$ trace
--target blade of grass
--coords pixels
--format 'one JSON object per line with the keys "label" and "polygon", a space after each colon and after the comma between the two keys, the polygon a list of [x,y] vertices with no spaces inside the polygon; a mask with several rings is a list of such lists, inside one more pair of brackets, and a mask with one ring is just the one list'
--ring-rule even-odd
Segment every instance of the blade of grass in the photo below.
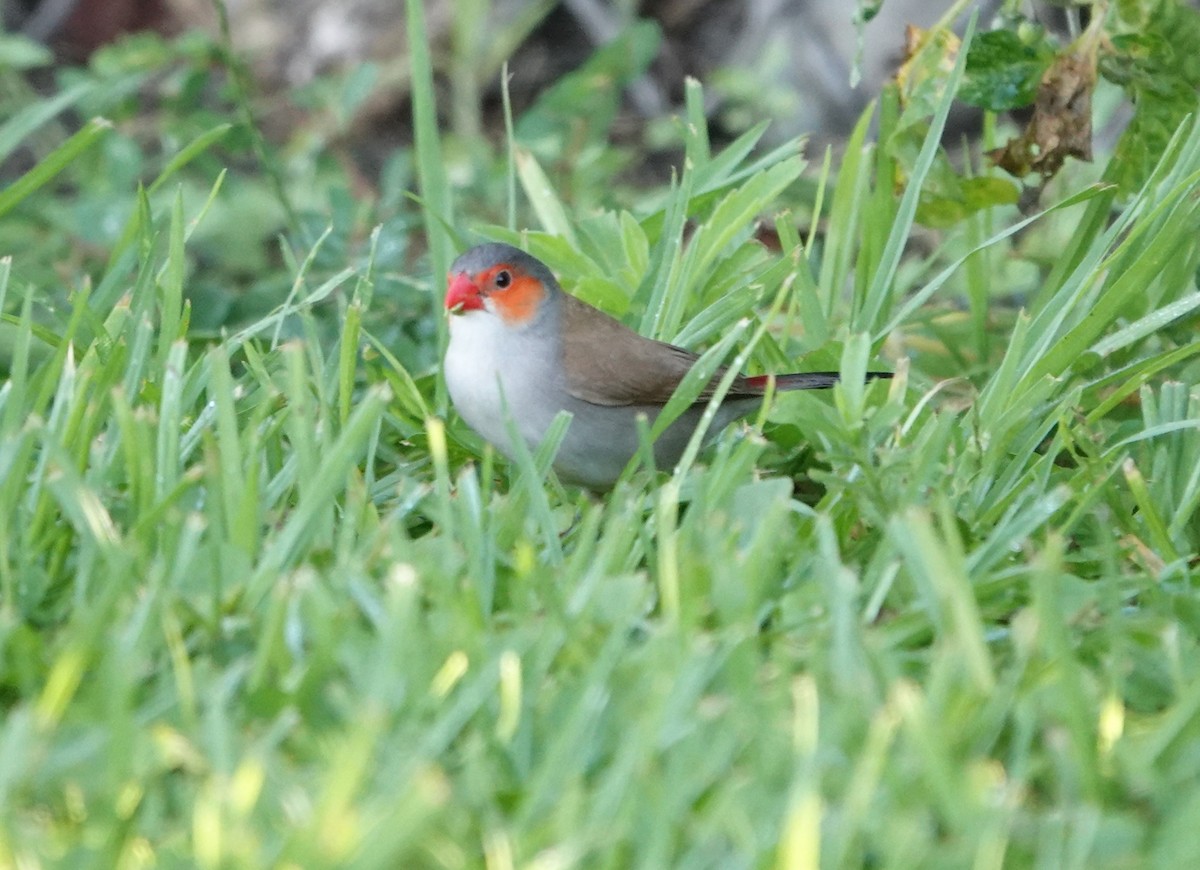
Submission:
{"label": "blade of grass", "polygon": [[112,127],[111,122],[103,118],[92,118],[77,132],[43,158],[32,168],[0,191],[0,217],[2,217],[76,161],[81,154],[96,146]]}

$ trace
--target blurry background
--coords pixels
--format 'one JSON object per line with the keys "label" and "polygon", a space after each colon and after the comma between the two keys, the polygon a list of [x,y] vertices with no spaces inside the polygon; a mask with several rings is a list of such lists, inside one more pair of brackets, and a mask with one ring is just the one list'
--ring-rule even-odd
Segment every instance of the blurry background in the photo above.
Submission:
{"label": "blurry background", "polygon": [[[297,262],[307,259],[306,279],[318,284],[352,265],[373,276],[372,329],[411,371],[431,372],[435,365],[436,308],[413,154],[412,85],[404,3],[397,0],[12,0],[0,0],[6,29],[29,39],[0,39],[0,117],[16,118],[8,143],[0,142],[0,184],[11,182],[74,135],[88,118],[103,117],[112,126],[99,145],[71,160],[49,197],[12,212],[0,225],[0,252],[23,251],[14,277],[67,298],[68,288],[105,275],[144,186],[186,152],[188,169],[149,194],[160,209],[178,192],[187,212],[208,211],[188,240],[192,334],[201,340],[263,317],[294,291]],[[651,214],[681,165],[685,135],[680,120],[687,77],[699,80],[714,151],[743,135],[758,155],[803,133],[812,172],[784,190],[777,208],[821,249],[822,221],[814,220],[817,182],[826,144],[836,149],[904,59],[907,26],[929,27],[953,8],[980,12],[980,27],[1031,14],[1051,32],[1065,33],[1060,7],[1051,2],[915,0],[642,0],[431,0],[424,4],[445,173],[455,201],[452,222],[464,245],[487,225],[540,226],[525,199],[511,195],[500,72],[507,61],[515,143],[544,170],[548,185],[579,217],[632,208]],[[951,114],[941,172],[927,189],[963,198],[954,166],[979,162],[978,109],[963,105]],[[1017,304],[1058,252],[1034,237],[1017,261],[1028,273],[1008,285]],[[918,103],[889,154],[905,167],[922,140],[926,109]],[[924,223],[908,240],[911,251],[922,257],[937,243],[935,228],[962,218]],[[972,208],[1017,201],[1014,182],[996,180],[1012,197],[986,199]],[[774,246],[768,221],[758,240]],[[1119,90],[1109,86],[1106,105],[1116,105]],[[1084,8],[1071,30],[1087,23]]]}
{"label": "blurry background", "polygon": [[[18,266],[23,278],[44,287],[96,273],[136,204],[135,190],[186,144],[227,121],[234,127],[178,181],[188,204],[204,203],[212,179],[225,172],[227,188],[191,241],[193,326],[201,334],[260,317],[288,293],[292,280],[279,240],[298,253],[328,231],[310,273],[315,279],[366,257],[368,232],[380,225],[376,305],[390,342],[418,370],[427,365],[428,298],[408,283],[425,269],[412,156],[411,68],[406,37],[406,4],[397,0],[37,0],[0,0],[5,29],[46,46],[47,56],[34,57],[10,41],[0,62],[14,71],[0,90],[0,114],[28,113],[30,136],[0,158],[0,183],[24,173],[90,116],[109,118],[120,133],[73,166],[55,213],[25,211],[0,229],[0,250],[29,250]],[[762,122],[770,122],[759,148],[812,133],[808,152],[819,164],[822,145],[839,142],[903,57],[905,24],[930,25],[951,5],[945,0],[889,0],[874,15],[841,0],[434,0],[424,3],[447,173],[459,199],[460,229],[503,220],[506,195],[501,69],[508,60],[517,141],[543,164],[558,192],[577,209],[620,208],[667,184],[680,163],[683,142],[678,121],[686,76],[700,79],[715,148]]]}
{"label": "blurry background", "polygon": [[[655,23],[659,37],[646,73],[630,83],[624,108],[632,119],[657,119],[680,105],[685,75],[703,79],[716,129],[737,132],[767,114],[774,122],[771,135],[778,140],[803,132],[834,136],[847,130],[902,57],[905,25],[929,26],[951,5],[947,0],[894,0],[854,5],[838,0],[436,0],[426,3],[427,23],[444,86],[482,99],[446,101],[457,108],[447,120],[460,135],[490,126],[498,117],[500,64],[509,59],[512,96],[518,113],[550,85],[639,20]],[[262,88],[279,91],[305,86],[321,74],[347,70],[368,62],[378,68],[378,84],[356,120],[364,131],[406,135],[408,75],[403,4],[390,0],[227,0],[232,43],[251,63]],[[166,34],[197,28],[216,34],[219,20],[211,0],[2,0],[5,26],[52,46],[62,60],[80,61],[119,34],[146,29]],[[273,121],[287,126],[287,114],[281,106]],[[460,107],[478,105],[478,113]]]}

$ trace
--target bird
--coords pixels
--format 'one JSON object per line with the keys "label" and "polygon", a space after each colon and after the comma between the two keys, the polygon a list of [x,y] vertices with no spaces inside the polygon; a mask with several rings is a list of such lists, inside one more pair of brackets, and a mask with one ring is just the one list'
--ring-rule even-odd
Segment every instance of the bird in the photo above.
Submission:
{"label": "bird", "polygon": [[[565,292],[549,268],[534,256],[506,243],[483,243],[462,253],[449,268],[445,298],[449,338],[442,368],[449,397],[464,422],[509,459],[514,459],[513,431],[532,450],[538,447],[558,413],[568,411],[572,418],[552,465],[561,482],[600,492],[610,490],[639,448],[637,416],[644,413],[650,426],[699,357],[695,352],[641,335],[608,314]],[[759,406],[772,381],[776,390],[824,389],[838,383],[837,371],[734,377],[709,430],[713,433]],[[652,445],[655,464],[660,469],[672,469],[681,457],[724,371],[719,369],[693,404],[664,430]],[[891,378],[890,372],[867,372],[867,378]]]}

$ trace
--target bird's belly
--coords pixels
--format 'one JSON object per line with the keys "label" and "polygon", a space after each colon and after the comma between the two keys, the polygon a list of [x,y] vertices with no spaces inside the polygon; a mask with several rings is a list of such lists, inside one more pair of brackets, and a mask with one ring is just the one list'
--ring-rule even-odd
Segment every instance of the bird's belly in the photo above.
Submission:
{"label": "bird's belly", "polygon": [[[556,456],[554,468],[564,481],[599,489],[610,488],[639,448],[637,417],[639,413],[646,415],[648,427],[653,427],[661,406],[601,406],[573,400],[566,407],[573,415],[572,423]],[[703,414],[703,405],[685,410],[653,443],[654,461],[659,469],[668,470],[674,467],[681,457]],[[753,407],[753,403],[731,402],[721,407],[706,435],[706,440],[714,436],[731,421]]]}
{"label": "bird's belly", "polygon": [[[606,489],[612,485],[638,449],[638,440],[636,418],[637,409],[625,406],[603,406],[572,399],[566,408],[572,415],[571,422],[554,460],[555,471],[564,482],[582,485],[596,489]],[[648,425],[652,425],[658,408],[644,409],[648,417]]]}

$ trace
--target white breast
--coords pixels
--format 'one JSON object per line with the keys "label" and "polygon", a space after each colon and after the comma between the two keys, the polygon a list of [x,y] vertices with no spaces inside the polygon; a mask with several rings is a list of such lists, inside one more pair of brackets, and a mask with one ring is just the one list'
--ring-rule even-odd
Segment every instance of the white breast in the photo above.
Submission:
{"label": "white breast", "polygon": [[471,311],[449,317],[450,340],[445,359],[444,373],[450,397],[459,413],[474,430],[510,458],[514,456],[505,417],[507,411],[524,441],[532,447],[540,443],[548,427],[563,405],[565,390],[562,384],[561,363],[551,341],[541,336],[554,333],[543,324],[540,328],[512,329],[488,311]]}

